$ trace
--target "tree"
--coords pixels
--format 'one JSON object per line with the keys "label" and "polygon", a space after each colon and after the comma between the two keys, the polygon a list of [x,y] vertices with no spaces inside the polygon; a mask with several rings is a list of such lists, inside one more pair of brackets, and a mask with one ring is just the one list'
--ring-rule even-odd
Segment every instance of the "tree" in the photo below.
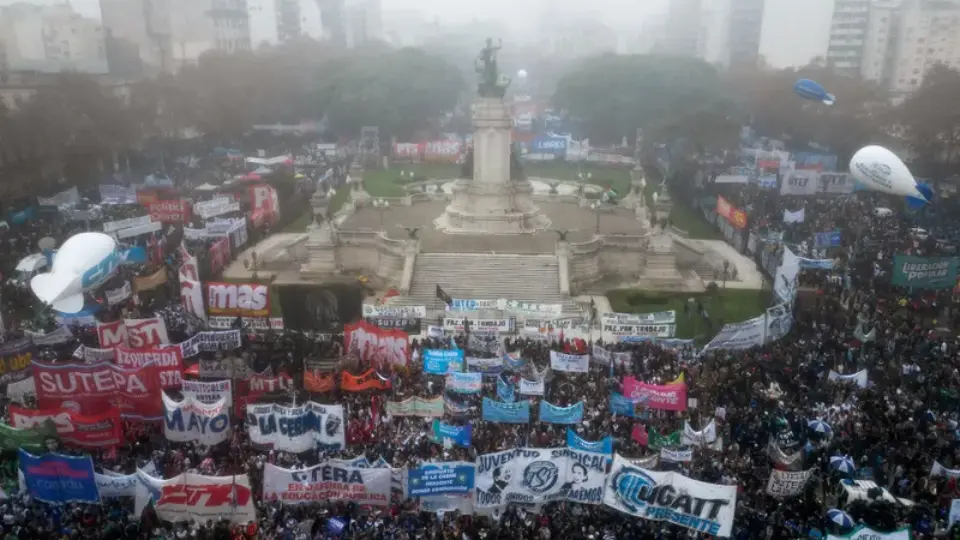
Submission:
{"label": "tree", "polygon": [[700,60],[656,55],[615,55],[610,54],[583,61],[560,79],[554,98],[554,105],[568,110],[570,116],[576,119],[583,136],[602,143],[619,143],[623,137],[634,138],[637,128],[647,129],[660,128],[665,129],[673,115],[692,106],[697,107],[723,99],[721,82],[717,70]]}
{"label": "tree", "polygon": [[417,49],[406,48],[386,53],[361,53],[338,59],[324,65],[326,75],[320,82],[317,101],[322,104],[333,130],[345,134],[359,134],[361,127],[367,125],[380,127],[381,136],[411,137],[415,131],[429,127],[441,114],[454,108],[464,87],[464,80],[457,68],[438,58],[430,56]]}
{"label": "tree", "polygon": [[[731,95],[735,97],[742,113],[750,116],[754,128],[762,135],[789,141],[794,150],[802,149],[812,143],[828,149],[839,156],[841,161],[848,159],[859,148],[870,143],[883,143],[889,137],[885,128],[889,123],[889,100],[885,92],[876,84],[859,78],[842,75],[826,67],[811,65],[798,70],[791,69],[775,70],[743,66],[726,73],[726,83]],[[801,98],[793,90],[796,80],[807,78],[818,82],[837,98],[836,104],[830,106]]]}
{"label": "tree", "polygon": [[916,156],[917,167],[921,172],[913,171],[918,175],[942,177],[960,173],[960,104],[956,101],[960,93],[960,71],[938,64],[925,74],[921,87],[904,101],[897,110],[897,117],[907,144]]}

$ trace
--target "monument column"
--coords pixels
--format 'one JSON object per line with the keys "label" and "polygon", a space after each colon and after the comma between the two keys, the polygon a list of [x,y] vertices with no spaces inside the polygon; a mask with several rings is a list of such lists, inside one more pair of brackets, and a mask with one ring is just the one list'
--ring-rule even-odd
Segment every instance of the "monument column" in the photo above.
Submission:
{"label": "monument column", "polygon": [[480,75],[477,100],[472,106],[474,127],[472,179],[461,179],[454,183],[452,202],[435,222],[438,229],[451,234],[530,234],[546,229],[551,222],[540,213],[532,199],[533,189],[528,179],[511,176],[511,149],[512,119],[508,108],[503,99],[509,80],[497,71],[496,52],[499,48],[489,39],[477,60],[476,70]]}

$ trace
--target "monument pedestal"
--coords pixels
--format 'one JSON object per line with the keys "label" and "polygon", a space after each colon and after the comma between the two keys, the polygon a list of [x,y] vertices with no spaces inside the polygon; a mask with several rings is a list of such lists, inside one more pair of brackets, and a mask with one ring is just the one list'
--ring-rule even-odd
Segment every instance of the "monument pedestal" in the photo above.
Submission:
{"label": "monument pedestal", "polygon": [[510,175],[512,120],[507,107],[500,98],[482,97],[473,107],[473,123],[476,129],[473,139],[473,180],[460,179],[453,186],[453,201],[435,223],[441,231],[452,234],[529,234],[545,229],[550,225],[550,221],[540,213],[532,198],[533,188],[528,180],[511,180]]}

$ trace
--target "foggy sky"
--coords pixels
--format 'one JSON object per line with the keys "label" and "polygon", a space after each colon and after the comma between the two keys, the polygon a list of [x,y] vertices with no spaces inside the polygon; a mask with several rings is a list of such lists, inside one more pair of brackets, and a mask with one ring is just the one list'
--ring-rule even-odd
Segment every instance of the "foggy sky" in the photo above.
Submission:
{"label": "foggy sky", "polygon": [[[669,0],[458,0],[451,1],[423,0],[381,0],[382,9],[386,12],[398,10],[422,12],[428,18],[438,17],[441,23],[455,23],[468,22],[474,19],[497,19],[518,31],[533,30],[545,16],[560,15],[595,14],[605,22],[615,27],[632,26],[640,27],[647,16],[665,12]],[[77,11],[86,16],[99,18],[99,0],[68,0]],[[62,3],[66,0],[0,0],[0,5],[22,2],[50,5]]]}

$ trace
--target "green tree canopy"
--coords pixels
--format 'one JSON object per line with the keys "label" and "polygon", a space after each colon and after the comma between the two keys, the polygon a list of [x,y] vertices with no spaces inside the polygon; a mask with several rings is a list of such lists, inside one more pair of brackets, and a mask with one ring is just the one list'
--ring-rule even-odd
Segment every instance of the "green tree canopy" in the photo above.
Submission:
{"label": "green tree canopy", "polygon": [[[812,143],[828,148],[840,156],[841,160],[849,158],[857,149],[868,144],[886,144],[889,136],[885,126],[889,125],[891,108],[889,98],[879,85],[858,78],[841,75],[826,67],[810,66],[797,70],[790,69],[776,70],[747,66],[729,71],[725,77],[729,91],[736,99],[742,111],[748,115],[757,131],[765,136],[787,140],[799,147]],[[836,103],[830,106],[801,98],[792,89],[801,77],[816,81],[836,97]]]}
{"label": "green tree canopy", "polygon": [[960,174],[960,83],[960,71],[938,64],[927,73],[919,90],[910,95],[899,107],[896,115],[900,132],[913,153],[921,170],[915,174],[943,177]]}
{"label": "green tree canopy", "polygon": [[676,114],[692,109],[720,110],[726,101],[718,71],[704,62],[696,59],[654,55],[614,55],[610,54],[586,60],[567,72],[558,82],[554,100],[556,106],[567,110],[571,117],[577,119],[579,129],[583,135],[601,143],[619,142],[623,137],[634,138],[637,127],[646,130],[663,130],[674,134],[687,120],[677,123]]}

